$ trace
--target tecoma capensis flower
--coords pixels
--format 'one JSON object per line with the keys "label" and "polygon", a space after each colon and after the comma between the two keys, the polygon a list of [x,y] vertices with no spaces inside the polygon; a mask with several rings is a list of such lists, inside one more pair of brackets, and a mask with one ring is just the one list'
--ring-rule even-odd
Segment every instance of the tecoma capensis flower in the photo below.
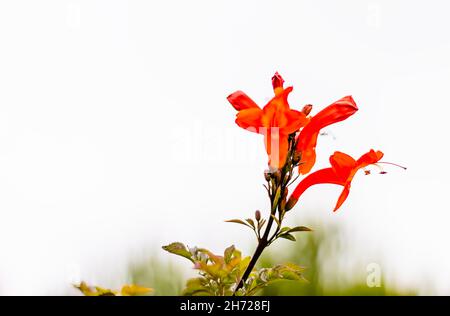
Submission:
{"label": "tecoma capensis flower", "polygon": [[238,112],[236,120],[237,125],[246,130],[264,135],[264,141],[266,150],[269,157],[269,166],[274,169],[279,169],[285,164],[289,148],[289,135],[296,133],[299,129],[307,124],[308,120],[305,113],[291,109],[288,103],[288,96],[294,87],[283,88],[284,80],[277,72],[272,78],[272,84],[275,96],[261,109],[248,95],[241,91],[237,91],[228,96],[227,99]]}
{"label": "tecoma capensis flower", "polygon": [[333,154],[330,158],[331,167],[329,168],[321,169],[310,174],[300,182],[293,192],[285,208],[290,209],[295,205],[302,194],[310,187],[316,184],[334,184],[343,186],[343,190],[339,197],[334,210],[335,212],[342,205],[348,196],[353,178],[357,171],[370,165],[375,164],[383,157],[383,153],[380,151],[374,151],[372,148],[370,151],[364,154],[357,160],[346,154],[338,151]]}
{"label": "tecoma capensis flower", "polygon": [[301,161],[299,167],[299,174],[307,174],[311,170],[315,163],[316,159],[316,155],[315,148],[317,143],[317,139],[321,129],[334,123],[344,120],[355,113],[358,109],[355,102],[351,96],[346,96],[323,109],[310,119],[309,123],[303,128],[298,136],[296,149],[301,155]]}
{"label": "tecoma capensis flower", "polygon": [[[380,169],[380,173],[385,173],[380,165],[385,164],[400,166],[389,162],[379,161],[384,156],[381,151],[370,150],[356,160],[347,154],[337,151],[329,158],[331,165],[327,168],[311,172],[315,163],[317,138],[323,128],[331,124],[342,121],[354,114],[358,109],[352,97],[347,96],[333,103],[312,117],[310,116],[313,106],[309,103],[298,111],[290,108],[288,97],[293,87],[284,88],[284,79],[276,72],[272,79],[274,95],[265,106],[261,107],[242,91],[237,91],[228,96],[228,100],[237,112],[236,123],[239,127],[255,133],[264,135],[264,141],[269,160],[269,168],[264,171],[265,189],[270,202],[265,213],[255,210],[253,218],[236,218],[225,221],[245,226],[255,234],[257,245],[253,255],[245,257],[233,245],[225,249],[223,255],[216,255],[203,248],[188,248],[183,243],[175,242],[163,247],[164,250],[187,259],[199,270],[199,277],[189,280],[183,293],[187,295],[219,295],[228,296],[255,295],[259,289],[266,286],[271,282],[283,279],[302,281],[304,268],[291,263],[283,265],[278,264],[272,268],[256,269],[258,261],[264,251],[278,239],[296,240],[295,234],[312,231],[309,227],[301,226],[289,227],[284,225],[285,216],[295,205],[306,190],[314,185],[327,183],[342,186],[342,191],[335,206],[334,211],[340,208],[348,197],[354,176],[362,168],[366,175],[370,174],[369,165],[373,165]],[[307,174],[291,191],[301,174]]]}

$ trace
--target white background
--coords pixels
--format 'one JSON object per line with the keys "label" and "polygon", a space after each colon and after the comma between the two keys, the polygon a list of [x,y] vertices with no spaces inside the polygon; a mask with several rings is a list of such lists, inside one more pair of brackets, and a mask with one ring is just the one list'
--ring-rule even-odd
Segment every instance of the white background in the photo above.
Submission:
{"label": "white background", "polygon": [[163,256],[159,246],[175,240],[212,248],[216,252],[233,243],[249,253],[252,249],[251,235],[236,225],[222,223],[225,219],[251,216],[256,208],[266,210],[262,173],[267,162],[261,137],[238,128],[234,123],[235,112],[225,99],[234,90],[243,89],[262,106],[272,95],[270,78],[277,69],[294,88],[289,101],[295,109],[309,102],[315,105],[313,112],[348,94],[352,94],[361,110],[353,117],[327,130],[336,137],[320,137],[317,168],[326,165],[329,154],[338,149],[357,156],[371,148],[384,150],[386,160],[409,166],[407,172],[389,167],[387,176],[357,176],[348,200],[338,213],[331,213],[340,189],[330,185],[310,189],[289,220],[293,225],[312,218],[343,225],[353,253],[347,260],[379,258],[388,281],[403,286],[418,285],[423,293],[450,294],[449,211],[448,127],[450,70],[449,3],[444,1],[133,1],[1,1],[0,7],[0,294],[59,294],[68,290],[72,281],[82,279],[101,283],[125,281],[128,259],[148,251]]}

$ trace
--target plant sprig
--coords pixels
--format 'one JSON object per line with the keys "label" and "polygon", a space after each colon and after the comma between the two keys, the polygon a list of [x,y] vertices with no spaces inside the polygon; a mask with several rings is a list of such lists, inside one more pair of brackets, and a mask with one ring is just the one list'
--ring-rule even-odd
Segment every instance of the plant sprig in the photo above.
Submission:
{"label": "plant sprig", "polygon": [[[261,233],[263,225],[257,227],[254,225],[249,225],[241,220],[233,220],[227,221],[243,224],[253,229],[256,235],[258,243],[257,247],[247,268],[237,286],[235,290],[235,294],[243,287],[255,266],[257,261],[265,249],[272,243],[279,238],[287,239],[292,241],[296,240],[292,233],[312,230],[304,226],[298,226],[293,228],[287,227],[283,227],[283,222],[286,212],[286,207],[288,191],[288,186],[291,185],[296,178],[291,182],[296,168],[299,164],[301,158],[296,150],[296,145],[295,132],[289,136],[289,149],[287,158],[285,164],[281,169],[270,171],[266,171],[264,175],[267,183],[265,186],[270,199],[270,213],[263,233]],[[272,227],[274,222],[276,223],[275,231],[271,234]]]}

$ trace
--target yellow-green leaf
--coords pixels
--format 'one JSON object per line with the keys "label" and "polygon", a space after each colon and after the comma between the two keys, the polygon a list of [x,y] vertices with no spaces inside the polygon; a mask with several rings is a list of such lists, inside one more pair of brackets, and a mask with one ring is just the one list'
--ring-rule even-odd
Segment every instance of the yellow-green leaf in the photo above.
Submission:
{"label": "yellow-green leaf", "polygon": [[232,257],[235,250],[235,246],[233,245],[225,249],[224,254],[224,260],[227,265],[231,260]]}
{"label": "yellow-green leaf", "polygon": [[286,233],[278,236],[281,238],[287,239],[292,241],[296,241],[296,238],[292,235],[288,233]]}
{"label": "yellow-green leaf", "polygon": [[313,230],[309,228],[304,226],[299,226],[292,228],[288,230],[289,233],[296,232],[306,232],[311,231]]}
{"label": "yellow-green leaf", "polygon": [[248,218],[247,220],[246,218],[247,223],[249,223],[254,230],[256,226],[255,225],[254,221],[252,219]]}
{"label": "yellow-green leaf", "polygon": [[192,262],[194,263],[194,261],[192,258],[192,254],[189,252],[184,244],[180,242],[174,242],[170,244],[162,247],[165,250],[169,252],[183,257],[188,259]]}
{"label": "yellow-green leaf", "polygon": [[230,220],[226,220],[225,222],[231,223],[235,223],[244,225],[250,228],[252,228],[249,224],[241,220],[237,219],[232,219]]}
{"label": "yellow-green leaf", "polygon": [[136,285],[124,285],[121,290],[121,295],[124,296],[134,296],[145,295],[150,293],[154,290],[153,289]]}

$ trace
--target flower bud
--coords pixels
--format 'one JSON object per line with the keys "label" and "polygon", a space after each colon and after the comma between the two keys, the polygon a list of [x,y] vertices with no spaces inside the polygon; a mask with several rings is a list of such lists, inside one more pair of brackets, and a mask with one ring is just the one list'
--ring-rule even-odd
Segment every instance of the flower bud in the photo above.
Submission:
{"label": "flower bud", "polygon": [[294,164],[298,164],[301,160],[301,152],[296,150],[293,155],[292,160],[292,161]]}
{"label": "flower bud", "polygon": [[281,179],[281,172],[282,171],[278,170],[274,172],[273,175],[275,179],[276,183],[280,183]]}
{"label": "flower bud", "polygon": [[304,106],[301,112],[306,115],[309,115],[311,111],[313,106],[310,104],[308,104]]}
{"label": "flower bud", "polygon": [[256,210],[255,213],[255,219],[259,222],[261,218],[261,212],[258,210]]}
{"label": "flower bud", "polygon": [[272,82],[273,88],[274,90],[278,88],[283,88],[284,80],[278,72],[276,72],[272,78]]}
{"label": "flower bud", "polygon": [[286,199],[289,191],[287,187],[284,189],[283,197],[281,198]]}
{"label": "flower bud", "polygon": [[281,200],[280,205],[282,210],[286,211],[286,207],[288,191],[288,188],[285,188],[284,191],[283,196]]}
{"label": "flower bud", "polygon": [[270,181],[271,179],[271,172],[270,174],[269,170],[265,170],[264,172],[264,176],[266,181]]}
{"label": "flower bud", "polygon": [[298,200],[299,199],[294,198],[291,196],[286,204],[285,209],[286,212],[290,210],[294,207]]}

